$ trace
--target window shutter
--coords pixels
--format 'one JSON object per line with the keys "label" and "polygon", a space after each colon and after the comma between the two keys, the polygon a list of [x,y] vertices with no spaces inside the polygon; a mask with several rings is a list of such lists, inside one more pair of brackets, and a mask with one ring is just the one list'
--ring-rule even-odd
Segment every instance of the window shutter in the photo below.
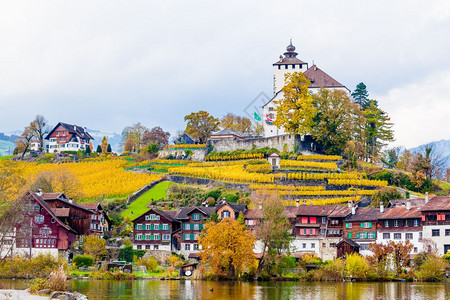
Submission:
{"label": "window shutter", "polygon": [[348,234],[348,238],[352,239],[350,238],[352,238],[352,233],[350,231]]}
{"label": "window shutter", "polygon": [[357,239],[360,239],[360,233],[357,233]]}
{"label": "window shutter", "polygon": [[150,240],[154,240],[154,235],[150,235]]}
{"label": "window shutter", "polygon": [[184,233],[182,238],[184,239],[182,240],[186,240],[185,235]]}
{"label": "window shutter", "polygon": [[191,223],[190,226],[190,230],[194,230],[194,224]]}
{"label": "window shutter", "polygon": [[373,232],[373,237],[376,238],[377,236],[376,232]]}
{"label": "window shutter", "polygon": [[191,233],[190,235],[190,239],[193,240],[194,240],[194,234]]}
{"label": "window shutter", "polygon": [[368,237],[368,232],[365,232],[364,235],[367,240]]}
{"label": "window shutter", "polygon": [[372,228],[372,222],[369,222],[369,228]]}
{"label": "window shutter", "polygon": [[203,224],[199,224],[199,230],[202,230],[203,228]]}
{"label": "window shutter", "polygon": [[138,240],[138,235],[135,235],[135,240]]}
{"label": "window shutter", "polygon": [[364,222],[361,222],[361,228],[364,228]]}
{"label": "window shutter", "polygon": [[350,228],[349,227],[349,223],[346,223],[345,226],[346,229]]}

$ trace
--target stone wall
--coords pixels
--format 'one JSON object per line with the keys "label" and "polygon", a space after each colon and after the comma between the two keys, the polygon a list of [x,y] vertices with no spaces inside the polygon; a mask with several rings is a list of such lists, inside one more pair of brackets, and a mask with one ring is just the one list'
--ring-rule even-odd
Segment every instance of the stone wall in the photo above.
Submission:
{"label": "stone wall", "polygon": [[218,140],[209,140],[207,145],[212,145],[215,152],[229,151],[238,150],[236,149],[250,150],[256,148],[261,148],[265,147],[274,148],[278,149],[279,151],[283,151],[286,146],[288,151],[294,151],[300,144],[300,140],[299,136],[291,135],[279,135],[281,136],[270,137],[248,138],[249,139],[239,140],[234,138],[230,138]]}
{"label": "stone wall", "polygon": [[213,180],[201,178],[190,177],[175,175],[168,175],[167,177],[170,181],[181,184],[196,185],[201,185],[218,186],[216,187],[222,186],[227,189],[231,189],[241,191],[249,191],[249,184],[241,183],[231,183],[221,182]]}
{"label": "stone wall", "polygon": [[[164,150],[160,150],[158,156],[159,158],[163,158],[168,156],[171,155],[177,158],[178,159],[184,159],[185,157],[185,150],[179,149],[166,149]],[[207,149],[189,149],[192,153],[192,155],[188,157],[194,161],[203,161],[205,157],[207,154]]]}

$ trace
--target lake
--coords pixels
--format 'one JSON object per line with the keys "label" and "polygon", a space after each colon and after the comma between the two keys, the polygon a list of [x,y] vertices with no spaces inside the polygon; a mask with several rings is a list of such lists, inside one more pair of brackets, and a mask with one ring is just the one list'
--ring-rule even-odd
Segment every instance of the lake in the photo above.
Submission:
{"label": "lake", "polygon": [[[441,283],[403,283],[397,282],[375,283],[342,283],[302,282],[227,282],[205,281],[171,281],[149,280],[123,281],[95,280],[71,280],[69,289],[85,294],[91,299],[203,299],[220,300],[225,299],[242,300],[253,299],[257,300],[298,299],[319,299],[323,300],[342,299],[431,299],[435,300],[442,299],[450,299],[450,282]],[[0,280],[0,287],[6,289],[12,288],[21,289],[26,287],[27,282],[19,280]]]}

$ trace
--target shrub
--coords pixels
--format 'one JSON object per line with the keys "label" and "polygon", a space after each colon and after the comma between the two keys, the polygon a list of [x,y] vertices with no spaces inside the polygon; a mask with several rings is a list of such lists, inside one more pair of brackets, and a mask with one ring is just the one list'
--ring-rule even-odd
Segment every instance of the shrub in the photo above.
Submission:
{"label": "shrub", "polygon": [[77,268],[84,267],[88,267],[93,266],[94,262],[94,258],[88,255],[77,255],[73,257],[73,262]]}
{"label": "shrub", "polygon": [[395,188],[390,187],[386,187],[378,191],[374,196],[373,194],[371,205],[373,207],[379,207],[381,202],[382,203],[383,203],[386,207],[389,201],[390,200],[401,199],[403,198],[401,193]]}
{"label": "shrub", "polygon": [[227,202],[232,202],[236,203],[239,199],[239,196],[238,195],[229,193],[230,194],[225,194],[224,197],[225,198]]}
{"label": "shrub", "polygon": [[17,256],[0,261],[0,277],[7,278],[47,278],[51,272],[57,269],[61,266],[67,269],[67,264],[64,259],[55,257],[49,254],[45,255],[44,254],[40,254],[29,259],[25,257],[21,256]]}
{"label": "shrub", "polygon": [[444,260],[444,259],[436,255],[430,254],[423,264],[420,266],[419,270],[416,274],[417,278],[424,281],[440,281],[445,275],[445,271],[448,264]]}
{"label": "shrub", "polygon": [[346,256],[345,265],[345,270],[347,275],[350,276],[358,278],[365,279],[367,276],[369,269],[368,263],[366,262],[365,258],[356,253],[352,253],[352,254]]}
{"label": "shrub", "polygon": [[145,266],[148,272],[154,272],[158,270],[158,260],[153,256],[149,256],[151,257],[143,258],[145,257],[140,258],[137,262],[137,265],[141,266]]}
{"label": "shrub", "polygon": [[327,261],[326,264],[322,265],[320,268],[321,272],[321,276],[320,280],[325,281],[342,281],[344,272],[345,265],[343,261],[340,259],[335,260],[337,261]]}
{"label": "shrub", "polygon": [[66,291],[68,287],[67,276],[62,265],[59,268],[51,273],[50,274],[48,280],[47,278],[46,287],[47,288],[53,291]]}

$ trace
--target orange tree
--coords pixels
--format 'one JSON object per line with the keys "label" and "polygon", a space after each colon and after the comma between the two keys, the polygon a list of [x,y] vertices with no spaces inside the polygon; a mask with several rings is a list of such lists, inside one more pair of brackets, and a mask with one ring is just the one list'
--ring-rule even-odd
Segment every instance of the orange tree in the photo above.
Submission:
{"label": "orange tree", "polygon": [[231,277],[235,277],[241,274],[245,268],[251,267],[255,265],[256,259],[252,249],[255,243],[256,239],[253,233],[246,229],[235,220],[230,218],[226,218],[218,223],[212,221],[205,225],[205,230],[199,238],[199,243],[202,248],[200,255],[203,263],[208,264],[216,275],[227,275]]}

